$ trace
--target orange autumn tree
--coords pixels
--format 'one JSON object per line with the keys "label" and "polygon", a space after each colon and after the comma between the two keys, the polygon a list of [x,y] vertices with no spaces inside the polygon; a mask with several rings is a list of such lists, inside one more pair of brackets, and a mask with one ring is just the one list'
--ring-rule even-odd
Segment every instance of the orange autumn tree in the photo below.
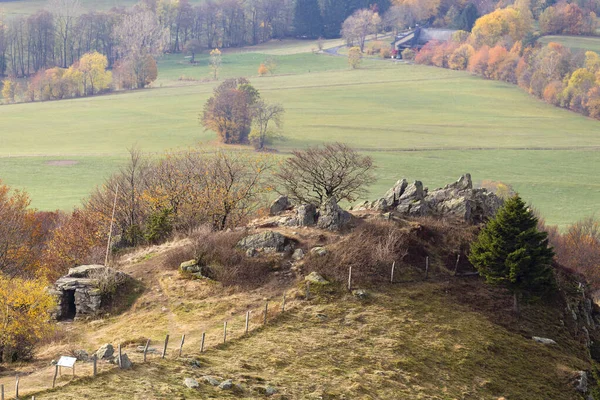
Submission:
{"label": "orange autumn tree", "polygon": [[39,251],[41,247],[41,235],[39,222],[36,218],[35,211],[30,208],[30,199],[26,192],[12,189],[0,181],[0,229],[0,272],[10,276],[34,276],[39,266]]}
{"label": "orange autumn tree", "polygon": [[68,269],[79,265],[104,262],[104,253],[108,228],[104,229],[101,218],[91,212],[83,210],[75,210],[69,215],[63,215],[57,226],[53,231],[51,237],[48,241],[43,253],[41,267],[38,274],[52,281],[66,273]]}

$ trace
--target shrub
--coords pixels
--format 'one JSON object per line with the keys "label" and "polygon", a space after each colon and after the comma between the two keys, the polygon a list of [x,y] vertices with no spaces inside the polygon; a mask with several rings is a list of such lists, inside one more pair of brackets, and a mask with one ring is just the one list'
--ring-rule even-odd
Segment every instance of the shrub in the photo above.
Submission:
{"label": "shrub", "polygon": [[[396,262],[397,275],[421,275],[424,271],[425,258],[430,255],[435,264],[447,270],[453,270],[456,264],[457,254],[463,254],[463,260],[470,243],[475,237],[475,228],[460,223],[444,221],[432,218],[421,218],[408,225],[392,221],[374,220],[363,221],[350,233],[340,241],[328,247],[329,253],[324,256],[309,255],[305,262],[306,272],[316,271],[329,279],[342,283],[347,281],[349,268],[352,267],[353,281],[358,285],[372,285],[389,282],[392,263]],[[430,252],[430,246],[435,246],[435,254]]]}
{"label": "shrub", "polygon": [[382,58],[386,59],[391,57],[391,49],[389,48],[383,48],[380,50],[380,54]]}
{"label": "shrub", "polygon": [[263,255],[259,257],[249,257],[241,250],[236,247],[237,243],[246,235],[242,232],[213,232],[205,228],[196,233],[192,238],[194,257],[201,265],[208,267],[214,279],[226,286],[238,286],[248,288],[258,287],[267,281],[269,274],[277,263],[278,259]]}
{"label": "shrub", "polygon": [[407,48],[408,49],[404,49],[401,54],[402,59],[406,60],[411,61],[415,60],[416,53],[414,50]]}
{"label": "shrub", "polygon": [[172,220],[172,211],[169,207],[150,214],[148,218],[145,234],[144,233],[145,238],[149,243],[154,244],[158,243],[166,239],[171,233],[173,229]]}
{"label": "shrub", "polygon": [[264,76],[268,74],[269,70],[268,69],[264,63],[261,63],[258,69],[258,73],[260,76]]}

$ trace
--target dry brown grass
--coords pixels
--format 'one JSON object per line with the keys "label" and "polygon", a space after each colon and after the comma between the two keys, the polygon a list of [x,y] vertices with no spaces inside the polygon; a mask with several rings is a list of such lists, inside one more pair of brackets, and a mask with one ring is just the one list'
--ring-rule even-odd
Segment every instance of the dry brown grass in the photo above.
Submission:
{"label": "dry brown grass", "polygon": [[396,262],[397,277],[403,274],[410,276],[424,272],[426,256],[430,258],[430,273],[453,271],[458,253],[469,264],[465,255],[476,229],[465,225],[451,223],[431,218],[423,218],[411,222],[370,219],[361,222],[349,233],[328,247],[329,253],[323,257],[311,255],[304,264],[307,272],[316,271],[338,282],[343,282],[347,280],[349,268],[352,267],[352,280],[361,285],[372,285],[390,281],[391,264]]}

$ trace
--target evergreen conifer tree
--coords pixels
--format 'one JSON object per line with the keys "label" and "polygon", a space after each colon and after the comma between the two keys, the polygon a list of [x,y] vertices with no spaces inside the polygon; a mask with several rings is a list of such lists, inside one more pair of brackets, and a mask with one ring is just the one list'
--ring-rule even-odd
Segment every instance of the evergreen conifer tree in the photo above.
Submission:
{"label": "evergreen conifer tree", "polygon": [[469,260],[486,279],[487,283],[506,286],[513,294],[515,312],[519,313],[519,299],[525,293],[542,294],[554,288],[555,283],[551,264],[554,253],[548,244],[547,233],[537,230],[537,219],[517,194],[506,201],[495,217],[488,222],[472,245]]}
{"label": "evergreen conifer tree", "polygon": [[328,39],[340,37],[341,28],[342,24],[347,17],[345,0],[324,0],[323,17],[323,21],[324,25],[323,30],[323,36]]}
{"label": "evergreen conifer tree", "polygon": [[471,31],[476,21],[479,17],[479,13],[476,6],[472,3],[469,3],[462,11],[452,25],[457,29],[467,31]]}
{"label": "evergreen conifer tree", "polygon": [[323,21],[318,0],[297,0],[295,8],[294,19],[295,32],[297,36],[311,39],[315,39],[321,36],[323,25]]}

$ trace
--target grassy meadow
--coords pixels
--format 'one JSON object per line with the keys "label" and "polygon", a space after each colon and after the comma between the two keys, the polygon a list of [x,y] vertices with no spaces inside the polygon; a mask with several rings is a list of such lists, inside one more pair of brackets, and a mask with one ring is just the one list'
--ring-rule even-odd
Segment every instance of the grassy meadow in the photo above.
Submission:
{"label": "grassy meadow", "polygon": [[[510,183],[551,222],[562,226],[593,213],[600,199],[599,163],[595,152],[600,147],[599,122],[553,107],[527,95],[515,86],[481,79],[462,72],[376,60],[366,60],[359,70],[350,70],[345,58],[305,52],[309,42],[275,41],[269,54],[245,51],[225,52],[220,78],[248,76],[267,101],[281,103],[286,109],[284,132],[286,139],[273,144],[279,155],[284,155],[295,149],[330,141],[346,142],[375,158],[379,180],[371,187],[371,198],[378,197],[399,178],[419,179],[431,188],[453,181],[462,173],[471,172],[475,181],[490,179]],[[32,194],[33,205],[41,209],[70,209],[125,160],[128,147],[136,145],[149,154],[201,143],[216,146],[216,135],[199,126],[198,115],[216,83],[211,81],[206,56],[199,56],[195,65],[181,55],[170,55],[159,61],[159,80],[152,89],[87,98],[0,107],[0,179],[13,186],[25,189]],[[278,67],[273,76],[257,77],[258,65],[270,56],[276,59]]]}
{"label": "grassy meadow", "polygon": [[586,51],[590,50],[595,52],[600,53],[600,37],[569,36],[553,35],[548,35],[550,36],[545,36],[540,39],[541,42],[546,44],[550,42],[555,42],[563,45],[573,50],[577,50]]}

